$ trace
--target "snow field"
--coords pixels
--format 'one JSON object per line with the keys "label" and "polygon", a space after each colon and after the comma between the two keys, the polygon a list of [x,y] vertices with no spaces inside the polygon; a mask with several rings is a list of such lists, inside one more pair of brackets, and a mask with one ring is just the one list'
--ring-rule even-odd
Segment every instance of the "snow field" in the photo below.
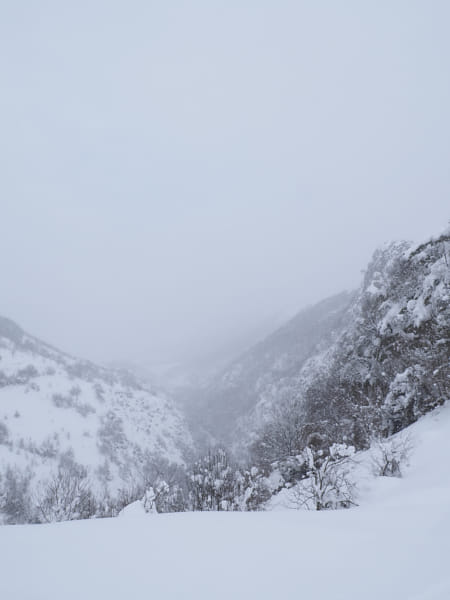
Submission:
{"label": "snow field", "polygon": [[72,600],[140,598],[201,600],[244,599],[271,600],[289,598],[328,600],[447,600],[450,596],[450,573],[448,567],[450,556],[450,405],[430,414],[409,428],[415,447],[410,466],[403,479],[379,478],[364,485],[358,509],[318,512],[284,510],[256,513],[192,513],[155,515],[129,511],[120,518],[33,526],[7,526],[0,529],[0,598],[11,600]]}

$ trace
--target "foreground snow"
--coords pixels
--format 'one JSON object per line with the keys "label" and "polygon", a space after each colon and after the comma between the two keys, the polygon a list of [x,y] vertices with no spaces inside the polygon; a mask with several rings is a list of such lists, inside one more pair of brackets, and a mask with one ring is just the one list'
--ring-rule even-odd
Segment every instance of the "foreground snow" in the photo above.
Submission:
{"label": "foreground snow", "polygon": [[450,573],[448,567],[450,553],[450,407],[444,407],[410,428],[416,447],[407,476],[403,480],[380,479],[362,492],[361,507],[347,511],[313,512],[287,510],[262,513],[202,513],[170,515],[144,515],[130,510],[123,518],[34,526],[13,526],[0,528],[0,598],[11,600],[57,600],[145,598],[166,599],[261,599],[296,598],[334,600],[448,600],[450,596]]}

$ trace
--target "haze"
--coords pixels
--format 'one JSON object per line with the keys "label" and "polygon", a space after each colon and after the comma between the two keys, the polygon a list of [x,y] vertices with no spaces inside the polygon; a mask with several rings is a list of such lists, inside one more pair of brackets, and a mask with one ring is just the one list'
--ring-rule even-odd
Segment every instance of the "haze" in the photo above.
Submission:
{"label": "haze", "polygon": [[447,1],[323,2],[278,1],[216,2],[141,2],[3,2],[0,9],[1,129],[0,228],[1,314],[15,320],[32,333],[72,353],[103,362],[124,359],[146,363],[186,361],[256,337],[306,305],[341,290],[356,287],[374,248],[391,239],[419,239],[438,233],[448,224],[450,201],[450,5]]}

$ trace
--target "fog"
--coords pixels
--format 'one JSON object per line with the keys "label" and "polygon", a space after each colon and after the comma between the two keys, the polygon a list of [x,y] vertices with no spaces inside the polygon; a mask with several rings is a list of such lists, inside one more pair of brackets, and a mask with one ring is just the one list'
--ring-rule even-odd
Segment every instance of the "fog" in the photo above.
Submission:
{"label": "fog", "polygon": [[19,322],[27,330],[69,352],[103,362],[125,359],[143,364],[181,362],[250,343],[301,308],[328,295],[357,286],[374,249],[390,239],[419,239],[438,233],[448,224],[450,203],[450,5],[447,1],[323,2],[277,1],[181,2],[46,2],[8,2],[0,7],[1,132],[0,225],[1,314]]}

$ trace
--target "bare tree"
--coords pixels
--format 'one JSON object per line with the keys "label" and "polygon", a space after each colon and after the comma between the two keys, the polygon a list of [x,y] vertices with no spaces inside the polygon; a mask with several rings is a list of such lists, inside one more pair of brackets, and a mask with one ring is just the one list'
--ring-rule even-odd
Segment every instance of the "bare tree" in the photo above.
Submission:
{"label": "bare tree", "polygon": [[251,447],[252,460],[259,466],[269,468],[271,463],[300,453],[305,446],[305,417],[301,398],[288,396],[283,398],[273,406]]}
{"label": "bare tree", "polygon": [[323,451],[314,451],[309,447],[305,448],[303,455],[307,468],[307,477],[299,482],[292,490],[294,504],[296,508],[305,508],[311,510],[318,510],[345,508],[355,505],[354,498],[355,486],[351,479],[351,458],[354,452],[354,448],[341,444],[334,444],[330,448],[328,454],[324,455]]}
{"label": "bare tree", "polygon": [[36,508],[39,520],[43,522],[51,522],[91,518],[96,512],[96,503],[85,475],[67,469],[59,468],[57,473],[51,480],[47,482],[36,502]]}
{"label": "bare tree", "polygon": [[389,439],[378,440],[374,445],[372,451],[372,466],[375,475],[379,476],[398,477],[402,477],[402,468],[407,464],[413,448],[413,442],[410,433],[401,433]]}

